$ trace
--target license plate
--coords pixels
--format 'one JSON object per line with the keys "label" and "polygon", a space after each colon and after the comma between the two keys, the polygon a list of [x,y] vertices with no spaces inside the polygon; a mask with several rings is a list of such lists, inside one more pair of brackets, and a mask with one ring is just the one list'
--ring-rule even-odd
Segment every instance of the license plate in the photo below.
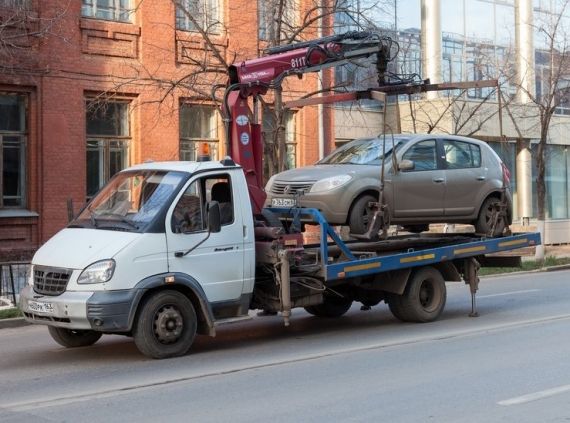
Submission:
{"label": "license plate", "polygon": [[273,198],[271,201],[272,206],[275,207],[292,207],[296,206],[296,199],[294,198]]}
{"label": "license plate", "polygon": [[52,303],[39,302],[35,301],[29,301],[28,304],[29,309],[34,312],[49,314],[53,314],[55,310],[54,311],[54,307]]}

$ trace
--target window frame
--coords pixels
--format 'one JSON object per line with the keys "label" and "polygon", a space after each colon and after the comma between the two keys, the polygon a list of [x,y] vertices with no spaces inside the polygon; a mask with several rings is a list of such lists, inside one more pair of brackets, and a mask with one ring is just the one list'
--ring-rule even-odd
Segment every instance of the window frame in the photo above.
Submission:
{"label": "window frame", "polygon": [[[223,0],[198,0],[198,8],[202,9],[203,16],[195,17],[196,20],[203,31],[209,34],[221,34],[223,27]],[[177,3],[175,11],[175,26],[176,30],[188,32],[201,32],[195,26],[184,12],[180,8]],[[212,3],[216,3],[215,8],[212,8]],[[189,2],[193,0],[184,0],[183,1]],[[205,9],[210,8],[209,11]]]}
{"label": "window frame", "polygon": [[[133,23],[133,15],[135,11],[133,7],[133,0],[123,0],[129,3],[125,9],[121,5],[122,0],[107,0],[113,3],[109,8],[105,8],[113,15],[110,18],[106,17],[97,16],[98,12],[101,8],[98,4],[98,0],[82,0],[81,7],[81,17],[86,18],[95,19],[113,22],[128,23]],[[126,16],[123,20],[122,16]]]}
{"label": "window frame", "polygon": [[[87,97],[85,100],[85,115],[86,123],[85,128],[86,144],[86,197],[89,201],[111,178],[116,173],[130,165],[130,155],[132,143],[132,135],[130,113],[130,109],[131,101],[119,99],[107,102],[107,104],[122,104],[126,105],[125,115],[126,123],[120,132],[126,133],[117,135],[109,134],[92,134],[88,132],[88,125],[89,103],[97,100]],[[88,163],[89,159],[89,152],[98,151],[98,186],[97,190],[90,194],[89,191],[89,167]],[[111,175],[111,154],[116,151],[124,153],[123,162],[120,169]]]}
{"label": "window frame", "polygon": [[[26,171],[27,165],[28,135],[28,120],[29,96],[24,93],[12,92],[0,92],[0,97],[7,97],[12,96],[18,98],[20,110],[19,111],[20,130],[0,130],[0,209],[26,209],[27,205],[27,178]],[[20,153],[18,168],[19,177],[18,186],[19,196],[4,196],[4,155],[5,143],[11,143],[15,141],[4,140],[9,137],[20,138],[16,143]],[[7,197],[14,199],[19,203],[15,205],[5,205]]]}
{"label": "window frame", "polygon": [[434,138],[430,138],[426,139],[423,139],[413,143],[402,153],[402,160],[412,160],[405,157],[415,146],[421,143],[430,141],[434,142],[435,148],[435,168],[431,169],[417,169],[415,166],[416,161],[414,161],[414,169],[404,171],[405,173],[418,172],[422,172],[440,170],[442,169],[442,162],[440,148],[440,143],[438,139]]}
{"label": "window frame", "polygon": [[[475,169],[482,167],[482,156],[481,147],[474,143],[466,141],[461,140],[457,140],[445,138],[441,140],[442,148],[443,152],[442,156],[444,164],[444,168],[447,170]],[[475,164],[473,153],[473,148],[477,149],[479,153],[478,165],[467,166],[463,167],[449,167],[449,163],[451,163],[447,160],[447,156],[445,148],[446,143],[456,144],[460,143],[468,146],[470,158],[471,163]]]}
{"label": "window frame", "polygon": [[[198,148],[199,144],[207,143],[209,145],[210,155],[213,160],[218,160],[220,148],[219,123],[219,113],[217,107],[213,105],[196,104],[187,102],[182,102],[180,106],[179,117],[179,159],[182,161],[196,161]],[[195,107],[211,110],[212,114],[209,118],[210,127],[208,129],[207,133],[215,132],[215,137],[200,137],[184,136],[187,134],[183,134],[183,108],[192,108]]]}

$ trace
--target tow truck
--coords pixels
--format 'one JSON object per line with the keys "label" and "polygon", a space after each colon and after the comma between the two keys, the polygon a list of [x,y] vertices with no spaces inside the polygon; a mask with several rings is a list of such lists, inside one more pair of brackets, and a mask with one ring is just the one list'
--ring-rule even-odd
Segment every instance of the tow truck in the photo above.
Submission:
{"label": "tow truck", "polygon": [[[20,306],[28,322],[47,325],[53,340],[68,348],[92,345],[105,333],[132,336],[139,351],[152,358],[166,358],[187,354],[197,334],[215,336],[218,325],[250,318],[254,310],[281,314],[285,325],[291,324],[291,309],[302,308],[316,317],[337,318],[346,313],[356,301],[366,310],[384,301],[397,319],[412,322],[432,322],[445,310],[446,281],[464,281],[469,287],[472,300],[471,316],[477,316],[476,299],[479,266],[519,262],[521,257],[494,257],[488,255],[540,244],[539,233],[507,234],[494,238],[471,234],[437,234],[377,236],[386,232],[383,205],[380,199],[370,234],[359,239],[343,240],[316,209],[264,208],[265,195],[262,185],[262,143],[258,109],[259,97],[280,86],[284,78],[375,56],[379,79],[379,88],[322,97],[319,102],[365,98],[382,98],[387,94],[450,88],[410,79],[392,82],[386,72],[392,40],[371,32],[352,32],[270,50],[266,56],[230,66],[222,107],[228,134],[228,157],[220,161],[172,162],[143,163],[121,171],[111,179],[70,224],[45,243],[34,255],[29,282],[20,295]],[[301,220],[312,222],[320,228],[319,242],[308,242],[299,230]],[[498,206],[497,217],[504,211]]]}

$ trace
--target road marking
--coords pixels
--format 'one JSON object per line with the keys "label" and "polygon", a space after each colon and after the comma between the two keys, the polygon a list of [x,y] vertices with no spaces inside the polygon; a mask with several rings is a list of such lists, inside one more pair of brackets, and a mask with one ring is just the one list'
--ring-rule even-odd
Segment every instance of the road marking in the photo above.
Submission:
{"label": "road marking", "polygon": [[543,399],[564,393],[570,392],[570,384],[562,386],[537,392],[501,401],[496,404],[506,406],[518,405],[539,400]]}
{"label": "road marking", "polygon": [[514,291],[502,293],[493,294],[485,295],[481,295],[477,296],[478,299],[485,298],[489,298],[496,297],[514,295],[519,294],[523,294],[537,292],[543,291],[540,289],[530,289],[528,290],[524,290]]}
{"label": "road marking", "polygon": [[336,350],[329,350],[325,352],[317,352],[294,357],[276,359],[262,363],[246,365],[202,373],[182,375],[176,378],[151,380],[147,382],[135,384],[127,384],[100,390],[89,391],[73,394],[64,394],[53,397],[36,398],[14,403],[0,403],[0,409],[5,409],[15,412],[25,412],[50,407],[61,406],[89,400],[106,398],[124,394],[128,394],[174,384],[186,383],[195,380],[232,374],[316,360],[324,358],[361,352],[401,347],[422,343],[443,341],[485,334],[491,332],[531,326],[554,322],[570,320],[570,314],[559,315],[507,323],[489,325],[466,331],[450,331],[434,335],[420,336],[409,339],[368,344],[357,347],[340,348]]}

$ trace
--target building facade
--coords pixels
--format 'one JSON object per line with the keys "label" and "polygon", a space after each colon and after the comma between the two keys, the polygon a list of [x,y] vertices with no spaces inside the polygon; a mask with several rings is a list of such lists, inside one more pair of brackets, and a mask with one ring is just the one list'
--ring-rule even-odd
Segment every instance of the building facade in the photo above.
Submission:
{"label": "building facade", "polygon": [[[257,57],[275,33],[275,20],[267,17],[266,2],[256,2],[216,0],[178,2],[185,7],[176,6],[174,1],[109,0],[87,0],[68,2],[53,0],[0,0],[0,37],[4,37],[0,51],[0,140],[2,157],[0,175],[3,189],[0,198],[0,261],[29,259],[34,250],[68,222],[70,201],[75,214],[113,174],[127,166],[149,160],[191,160],[195,158],[197,142],[207,142],[218,159],[224,156],[224,128],[217,105],[212,100],[212,87],[219,87],[218,97],[226,84],[225,64]],[[318,160],[319,146],[311,141],[319,139],[317,107],[290,112],[285,119],[288,160],[291,166]],[[317,89],[317,76],[308,75],[301,80],[286,81],[284,93],[285,99]],[[310,4],[297,1],[290,4],[289,20],[297,22],[312,8]],[[306,38],[318,36],[318,29],[308,26],[303,29]],[[272,97],[267,95],[265,107],[272,108]],[[266,131],[271,130],[271,119],[265,117]]]}

